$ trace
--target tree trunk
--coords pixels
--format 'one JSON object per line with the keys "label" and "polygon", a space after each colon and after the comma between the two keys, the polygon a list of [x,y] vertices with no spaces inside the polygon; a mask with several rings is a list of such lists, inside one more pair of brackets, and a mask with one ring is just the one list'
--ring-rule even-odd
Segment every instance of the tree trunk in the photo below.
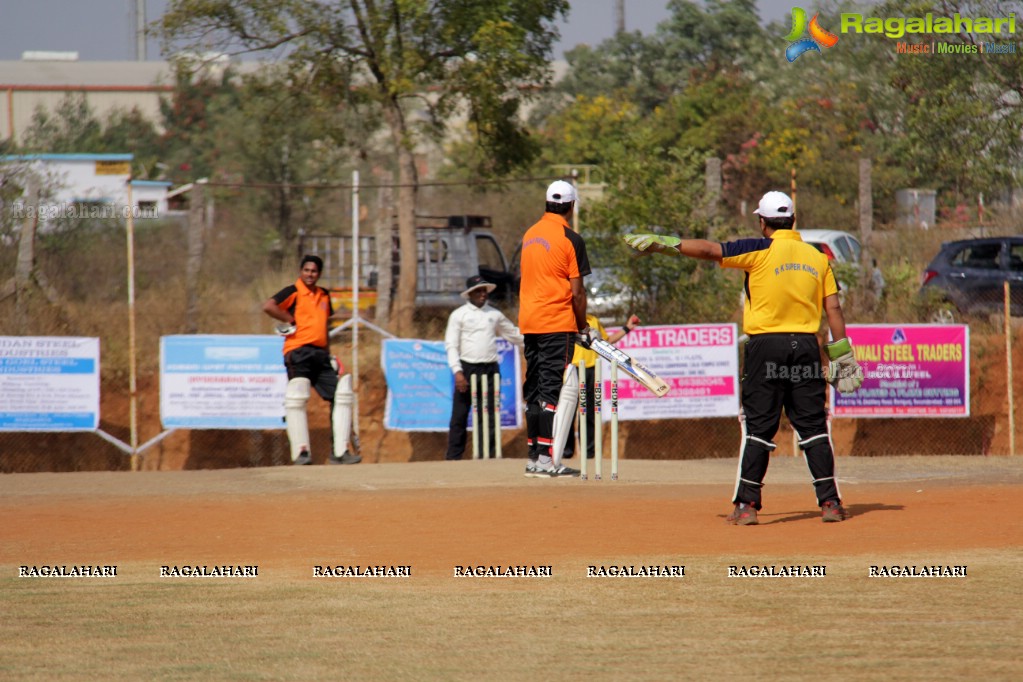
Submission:
{"label": "tree trunk", "polygon": [[390,324],[391,291],[393,284],[393,264],[394,254],[392,241],[393,221],[393,193],[390,188],[381,188],[378,194],[378,205],[375,234],[377,282],[376,325],[387,329]]}
{"label": "tree trunk", "polygon": [[396,146],[396,156],[398,175],[397,210],[400,247],[399,266],[400,270],[392,317],[397,336],[407,338],[413,335],[413,318],[417,285],[417,252],[415,218],[418,180],[412,144],[407,133],[403,112],[396,101],[385,110],[385,116]]}
{"label": "tree trunk", "polygon": [[14,282],[16,319],[16,328],[19,334],[27,334],[29,327],[29,289],[35,265],[35,254],[34,250],[36,233],[38,222],[38,182],[34,177],[30,177],[27,183],[25,195],[25,206],[31,209],[30,214],[23,219],[20,234]]}

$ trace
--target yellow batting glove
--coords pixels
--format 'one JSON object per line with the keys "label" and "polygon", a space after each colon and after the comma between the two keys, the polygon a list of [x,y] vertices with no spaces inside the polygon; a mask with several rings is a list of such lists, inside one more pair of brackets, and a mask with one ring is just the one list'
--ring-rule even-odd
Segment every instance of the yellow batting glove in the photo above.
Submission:
{"label": "yellow batting glove", "polygon": [[677,247],[682,242],[680,238],[671,236],[651,234],[633,234],[625,236],[624,240],[628,246],[638,251],[646,253],[665,253],[671,255],[680,255]]}
{"label": "yellow batting glove", "polygon": [[840,393],[845,394],[853,393],[862,385],[864,377],[863,371],[856,359],[850,342],[847,337],[832,343],[826,344],[825,349],[830,359],[830,363],[826,372],[826,380],[834,386]]}

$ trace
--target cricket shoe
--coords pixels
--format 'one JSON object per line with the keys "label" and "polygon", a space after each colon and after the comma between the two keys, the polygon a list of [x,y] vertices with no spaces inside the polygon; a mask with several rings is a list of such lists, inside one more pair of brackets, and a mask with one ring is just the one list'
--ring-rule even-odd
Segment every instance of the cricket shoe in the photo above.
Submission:
{"label": "cricket shoe", "polygon": [[822,512],[822,522],[839,522],[848,519],[850,515],[838,500],[829,500],[823,504],[821,508]]}
{"label": "cricket shoe", "polygon": [[542,471],[537,461],[529,460],[526,465],[525,470],[525,476],[534,478],[549,477],[546,473]]}
{"label": "cricket shoe", "polygon": [[745,503],[737,503],[732,512],[725,520],[732,525],[758,525],[758,518],[756,508],[749,504]]}
{"label": "cricket shoe", "polygon": [[312,461],[310,453],[306,450],[302,450],[297,458],[293,461],[293,465],[310,465]]}
{"label": "cricket shoe", "polygon": [[537,463],[536,467],[534,477],[548,478],[580,476],[580,470],[575,469],[562,465],[555,466],[552,464],[546,467]]}
{"label": "cricket shoe", "polygon": [[356,464],[361,462],[362,460],[361,456],[353,454],[350,451],[346,450],[341,457],[337,457],[331,454],[328,459],[329,464],[345,465],[346,464]]}

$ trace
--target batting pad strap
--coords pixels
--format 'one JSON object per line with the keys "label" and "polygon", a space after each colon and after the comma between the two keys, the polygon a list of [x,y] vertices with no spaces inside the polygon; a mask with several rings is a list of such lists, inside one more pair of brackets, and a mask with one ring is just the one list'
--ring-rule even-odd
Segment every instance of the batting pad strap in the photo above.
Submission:
{"label": "batting pad strap", "polygon": [[827,481],[831,481],[836,480],[834,476],[830,476],[828,477],[816,479],[813,479],[813,484],[821,483]]}
{"label": "batting pad strap", "polygon": [[827,433],[825,433],[802,440],[798,441],[799,446],[804,449],[810,444],[821,439],[826,439],[829,437]]}
{"label": "batting pad strap", "polygon": [[747,485],[759,488],[765,487],[763,482],[754,481],[740,477],[740,482]]}
{"label": "batting pad strap", "polygon": [[761,439],[755,436],[751,435],[747,435],[747,440],[757,443],[762,445],[770,450],[773,450],[777,447],[775,443]]}

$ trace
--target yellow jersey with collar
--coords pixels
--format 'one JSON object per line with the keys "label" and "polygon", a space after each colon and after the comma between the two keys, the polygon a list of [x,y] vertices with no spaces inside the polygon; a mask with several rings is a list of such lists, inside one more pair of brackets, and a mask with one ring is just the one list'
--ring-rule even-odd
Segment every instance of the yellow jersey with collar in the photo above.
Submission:
{"label": "yellow jersey with collar", "polygon": [[838,293],[838,285],[827,257],[813,246],[804,242],[796,230],[776,230],[770,238],[744,239],[722,243],[722,267],[745,270],[745,300],[743,330],[748,335],[771,333],[817,333],[820,328],[824,297]]}

